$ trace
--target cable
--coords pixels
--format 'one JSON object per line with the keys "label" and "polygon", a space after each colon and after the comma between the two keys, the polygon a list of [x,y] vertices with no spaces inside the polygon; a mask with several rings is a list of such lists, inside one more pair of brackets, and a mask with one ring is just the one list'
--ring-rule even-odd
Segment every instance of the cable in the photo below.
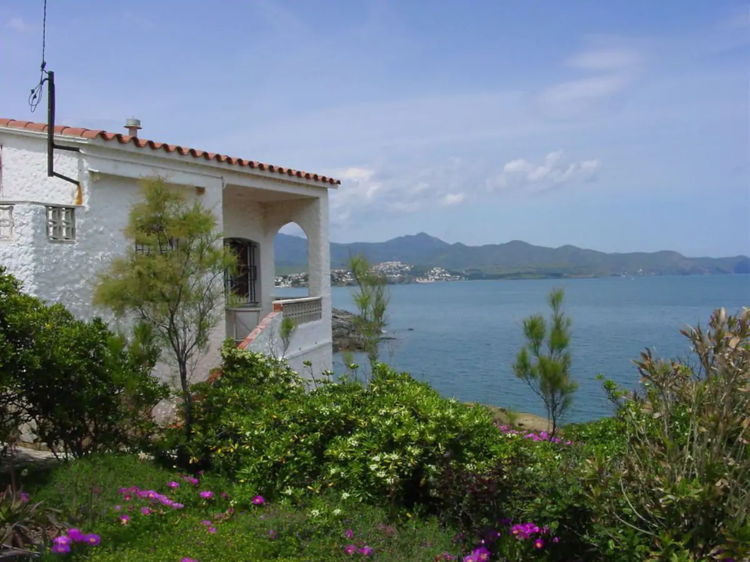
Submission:
{"label": "cable", "polygon": [[28,101],[31,112],[34,112],[41,102],[43,87],[45,81],[46,67],[45,55],[46,49],[46,30],[47,8],[47,0],[44,0],[43,24],[42,51],[40,70],[40,78],[38,84],[31,90]]}

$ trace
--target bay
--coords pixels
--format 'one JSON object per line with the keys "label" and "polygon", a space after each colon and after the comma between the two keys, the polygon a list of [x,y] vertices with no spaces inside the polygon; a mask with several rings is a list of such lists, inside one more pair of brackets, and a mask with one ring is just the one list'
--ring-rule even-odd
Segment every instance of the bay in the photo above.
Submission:
{"label": "bay", "polygon": [[[637,388],[639,375],[632,362],[647,346],[658,356],[668,358],[684,357],[689,354],[689,342],[679,331],[686,326],[705,325],[712,311],[721,306],[733,313],[750,304],[750,275],[728,275],[724,276],[644,277],[620,277],[589,279],[454,282],[389,286],[391,296],[388,329],[397,339],[383,343],[381,359],[398,370],[410,372],[417,379],[427,381],[443,395],[461,400],[506,407],[543,416],[543,404],[523,382],[515,378],[511,367],[523,342],[522,320],[533,313],[549,314],[545,299],[551,288],[562,287],[565,291],[565,310],[572,320],[573,377],[580,386],[567,421],[586,421],[610,415],[611,410],[597,377],[599,373],[629,388]],[[352,288],[334,286],[332,293],[334,307],[353,311]],[[277,296],[297,296],[306,294],[306,289],[276,289]],[[335,356],[333,369],[340,373],[345,368],[340,356]],[[365,357],[356,357],[359,364],[366,365]]]}

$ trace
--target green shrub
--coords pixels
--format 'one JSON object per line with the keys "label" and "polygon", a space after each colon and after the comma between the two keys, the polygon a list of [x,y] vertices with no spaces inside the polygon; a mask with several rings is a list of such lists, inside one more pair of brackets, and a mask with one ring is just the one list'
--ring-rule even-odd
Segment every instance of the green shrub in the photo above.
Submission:
{"label": "green shrub", "polygon": [[5,298],[0,306],[0,322],[3,328],[2,343],[2,393],[12,398],[14,406],[24,418],[34,422],[36,435],[54,451],[68,453],[77,457],[92,452],[110,450],[137,444],[150,435],[154,428],[150,415],[152,408],[168,394],[166,386],[160,383],[150,374],[158,355],[150,340],[149,331],[143,327],[136,328],[134,341],[130,344],[122,337],[113,334],[101,319],[88,322],[77,320],[60,304],[46,305],[41,300],[22,294],[19,285],[12,277],[0,272],[0,290]]}
{"label": "green shrub", "polygon": [[492,444],[500,435],[488,411],[480,407],[471,407],[443,398],[427,385],[379,364],[367,386],[351,381],[324,384],[307,394],[301,380],[280,361],[226,346],[222,375],[212,387],[195,386],[202,396],[195,411],[195,437],[189,445],[191,455],[199,466],[213,467],[268,496],[293,495],[308,489],[319,491],[332,488],[363,500],[385,499],[391,506],[408,506],[429,500],[430,478],[443,458],[449,457],[452,462],[481,466],[492,459]]}
{"label": "green shrub", "polygon": [[683,331],[695,354],[695,362],[657,361],[648,349],[637,363],[644,385],[644,391],[631,396],[610,383],[605,386],[618,407],[617,416],[624,429],[626,444],[624,455],[600,456],[592,463],[590,490],[592,501],[603,508],[602,524],[608,527],[613,546],[622,551],[640,549],[656,559],[697,560],[747,557],[750,550],[750,391],[750,310],[746,309],[736,316],[727,316],[724,310],[717,310],[710,319],[708,330],[694,329]]}

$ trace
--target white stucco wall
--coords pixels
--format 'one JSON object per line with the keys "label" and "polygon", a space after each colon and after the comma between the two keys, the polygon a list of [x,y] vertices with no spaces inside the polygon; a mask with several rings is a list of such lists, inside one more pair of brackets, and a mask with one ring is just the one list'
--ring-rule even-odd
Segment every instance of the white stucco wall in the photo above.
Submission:
{"label": "white stucco wall", "polygon": [[[14,202],[14,238],[8,241],[0,240],[0,263],[24,283],[24,290],[49,302],[62,302],[76,317],[87,320],[99,315],[117,327],[110,312],[105,309],[97,309],[91,304],[98,273],[106,270],[112,258],[124,254],[129,243],[124,235],[130,209],[140,198],[138,179],[101,174],[89,174],[86,155],[61,151],[56,156],[56,171],[80,181],[83,191],[82,206],[75,206],[76,240],[72,242],[54,242],[47,239],[45,202],[73,206],[77,193],[77,187],[60,179],[47,177],[45,137],[30,138],[4,135],[0,139],[3,145],[0,202]],[[209,370],[218,364],[218,350],[225,337],[224,321],[220,321],[219,326],[212,336],[211,351],[196,367],[196,379],[206,378]],[[186,190],[190,197],[200,197],[205,207],[221,209],[222,193],[220,187],[212,187],[199,196],[194,189]],[[163,363],[156,371],[163,378],[168,379],[171,369]],[[126,329],[127,322],[118,326]]]}
{"label": "white stucco wall", "polygon": [[[330,334],[325,332],[325,324],[323,320],[301,324],[296,327],[290,340],[288,349],[284,350],[280,332],[283,319],[283,312],[273,317],[268,324],[252,341],[247,347],[248,350],[286,359],[290,367],[303,377],[309,380],[311,372],[317,378],[322,376],[324,372],[332,370],[332,344]],[[307,360],[312,364],[309,368],[304,365]]]}
{"label": "white stucco wall", "polygon": [[[95,309],[91,303],[97,274],[106,269],[112,258],[123,253],[129,244],[123,233],[130,208],[139,198],[139,179],[157,174],[174,184],[183,186],[190,197],[200,197],[203,205],[217,215],[219,228],[229,237],[247,238],[260,244],[260,291],[263,308],[261,318],[271,312],[275,270],[273,244],[279,229],[289,222],[297,222],[307,233],[309,249],[310,295],[322,298],[322,320],[299,326],[287,356],[297,371],[303,372],[302,361],[311,360],[317,373],[331,368],[331,303],[328,225],[328,194],[327,187],[242,173],[236,168],[120,144],[92,143],[66,138],[64,144],[81,146],[81,152],[56,151],[55,170],[80,182],[82,201],[76,208],[76,240],[72,242],[52,242],[47,239],[45,204],[74,206],[78,196],[78,187],[58,178],[47,178],[46,136],[0,128],[0,202],[14,202],[15,233],[11,241],[0,240],[0,262],[23,282],[25,290],[49,302],[62,302],[79,318],[88,319],[98,315],[112,322],[109,311]],[[226,336],[226,325],[221,320],[211,339],[210,352],[196,367],[195,381],[205,378],[219,360],[219,349]],[[235,191],[249,187],[277,192],[289,200],[258,202],[249,193],[242,201],[227,198],[230,188]],[[170,369],[162,364],[157,371],[165,379]],[[204,188],[201,196],[194,187]]]}

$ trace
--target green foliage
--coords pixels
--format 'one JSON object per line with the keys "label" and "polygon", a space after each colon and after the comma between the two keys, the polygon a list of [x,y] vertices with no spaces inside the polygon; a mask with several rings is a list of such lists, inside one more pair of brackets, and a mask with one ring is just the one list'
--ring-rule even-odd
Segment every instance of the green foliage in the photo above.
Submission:
{"label": "green foliage", "polygon": [[152,328],[155,339],[172,360],[177,368],[183,401],[186,433],[190,434],[192,398],[189,391],[190,379],[196,362],[208,349],[210,335],[220,320],[224,303],[224,274],[237,264],[232,252],[223,246],[215,215],[198,201],[188,203],[183,193],[171,188],[160,177],[143,181],[143,200],[132,208],[125,234],[132,243],[125,257],[115,259],[108,270],[101,274],[95,294],[95,303],[109,307],[119,317],[132,317]]}
{"label": "green foliage", "polygon": [[444,456],[449,456],[454,462],[480,466],[491,458],[491,443],[499,435],[486,408],[473,408],[443,398],[427,385],[379,364],[367,386],[351,381],[323,384],[306,394],[302,380],[284,364],[273,359],[226,346],[222,375],[212,387],[195,385],[202,397],[196,409],[195,438],[190,450],[196,464],[213,468],[240,479],[253,494],[257,490],[270,497],[289,496],[293,498],[303,490],[321,491],[329,488],[362,500],[386,500],[391,505],[409,505],[428,500],[430,480]]}
{"label": "green foliage", "polygon": [[297,327],[297,323],[291,318],[287,317],[283,317],[280,327],[280,337],[282,341],[283,351],[282,356],[286,354],[290,345],[291,339]]}
{"label": "green foliage", "polygon": [[105,323],[98,318],[88,322],[76,320],[61,304],[46,305],[40,300],[20,293],[18,284],[8,276],[0,273],[0,284],[5,288],[7,299],[3,299],[0,315],[4,327],[2,393],[12,398],[13,406],[23,419],[34,422],[36,435],[54,451],[67,453],[77,457],[96,451],[116,450],[121,447],[137,445],[155,429],[150,415],[153,407],[167,395],[166,388],[150,375],[157,356],[146,328],[137,327],[133,344],[109,331]]}
{"label": "green foliage", "polygon": [[737,559],[750,555],[750,495],[750,391],[750,310],[746,309],[736,316],[730,316],[722,309],[713,313],[706,332],[699,328],[682,331],[691,343],[696,359],[694,364],[655,360],[648,349],[637,363],[645,390],[630,396],[609,383],[607,390],[618,407],[617,416],[624,429],[626,447],[623,455],[597,458],[592,467],[591,498],[603,507],[603,521],[609,527],[612,540],[621,550],[632,549],[633,539],[648,544],[653,559],[700,560],[732,556]]}
{"label": "green foliage", "polygon": [[[429,560],[446,551],[459,555],[452,530],[441,528],[435,520],[389,519],[386,510],[337,499],[330,494],[312,497],[302,506],[294,508],[284,503],[244,504],[236,500],[233,487],[228,481],[200,474],[196,486],[185,481],[181,474],[159,468],[149,462],[130,456],[95,456],[55,468],[45,479],[30,483],[32,496],[54,504],[71,516],[77,527],[101,536],[101,544],[96,547],[84,547],[78,559],[100,562],[129,561],[173,562],[187,557],[204,562],[220,562],[238,560],[272,560],[291,562],[317,561],[334,562],[352,559],[345,549],[347,545],[369,546],[377,559],[417,562]],[[149,503],[130,494],[130,499],[117,490],[136,485],[142,490],[153,490],[183,504],[183,510],[157,509],[149,515],[141,514],[139,508]],[[212,490],[215,496],[209,500],[200,499],[199,491]],[[60,555],[48,554],[43,560],[60,560]],[[174,481],[181,485],[176,489],[168,488],[167,483]],[[130,518],[127,525],[120,523],[122,514]]]}
{"label": "green foliage", "polygon": [[374,272],[369,262],[361,253],[350,258],[349,267],[353,274],[357,288],[353,295],[353,299],[357,310],[357,316],[355,316],[355,324],[364,341],[364,348],[370,364],[371,372],[374,372],[379,356],[379,347],[383,331],[387,324],[386,314],[390,298],[387,287],[387,281],[385,277]]}
{"label": "green foliage", "polygon": [[552,310],[549,329],[543,315],[534,315],[524,320],[523,327],[526,344],[519,353],[513,368],[517,377],[525,382],[544,401],[548,419],[552,421],[551,434],[554,435],[560,421],[571,405],[578,384],[570,379],[571,355],[569,350],[571,321],[562,310],[564,295],[562,288],[551,292],[548,297],[548,303]]}
{"label": "green foliage", "polygon": [[46,530],[62,528],[57,511],[43,506],[42,502],[31,500],[28,494],[17,489],[13,485],[9,485],[4,492],[0,494],[0,545],[5,549],[33,552],[42,532]]}

